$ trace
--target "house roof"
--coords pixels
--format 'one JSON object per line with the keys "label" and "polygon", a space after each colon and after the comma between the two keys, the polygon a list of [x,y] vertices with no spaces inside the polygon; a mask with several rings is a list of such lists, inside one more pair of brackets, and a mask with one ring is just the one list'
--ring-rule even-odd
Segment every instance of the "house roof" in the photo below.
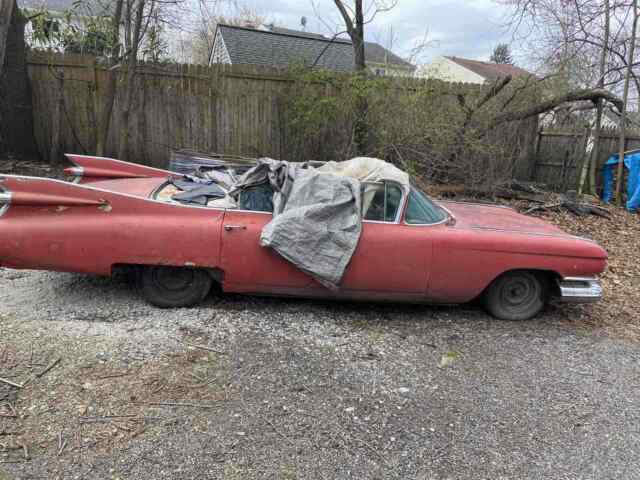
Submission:
{"label": "house roof", "polygon": [[512,77],[527,76],[531,76],[531,73],[517,66],[508,64],[499,64],[468,59],[452,56],[446,56],[447,59],[473,72],[487,80],[491,81],[511,75]]}
{"label": "house roof", "polygon": [[109,12],[114,6],[112,1],[104,0],[90,0],[80,3],[76,0],[17,0],[19,8],[38,9],[44,9],[52,11],[63,12],[72,10],[83,14],[96,15],[101,15]]}
{"label": "house roof", "polygon": [[[263,28],[257,28],[242,27],[220,24],[218,30],[223,39],[232,63],[237,64],[250,64],[278,66],[287,66],[297,63],[311,65],[315,63],[318,67],[341,71],[353,71],[355,66],[354,54],[351,41],[340,38],[331,39],[319,34],[299,31],[277,27]],[[365,42],[365,58],[370,62],[390,64],[400,68],[414,69],[413,65],[375,43]]]}

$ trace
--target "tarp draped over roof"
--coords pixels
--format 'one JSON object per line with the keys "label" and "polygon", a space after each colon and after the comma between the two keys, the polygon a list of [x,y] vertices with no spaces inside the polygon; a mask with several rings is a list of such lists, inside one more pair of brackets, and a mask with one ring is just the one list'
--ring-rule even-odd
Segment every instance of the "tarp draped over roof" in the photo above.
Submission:
{"label": "tarp draped over roof", "polygon": [[249,187],[269,182],[274,190],[274,219],[264,227],[260,239],[261,245],[273,249],[301,270],[309,274],[328,288],[337,289],[359,242],[362,229],[362,182],[379,182],[385,180],[392,180],[409,189],[409,176],[394,166],[378,159],[361,157],[344,162],[330,162],[317,169],[312,168],[305,164],[297,164],[265,158],[259,160],[256,166],[244,174],[231,192],[232,196]]}

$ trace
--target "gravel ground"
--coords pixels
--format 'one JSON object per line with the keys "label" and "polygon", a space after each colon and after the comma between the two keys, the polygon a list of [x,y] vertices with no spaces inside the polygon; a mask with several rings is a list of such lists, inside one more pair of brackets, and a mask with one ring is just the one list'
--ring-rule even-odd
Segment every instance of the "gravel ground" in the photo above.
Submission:
{"label": "gravel ground", "polygon": [[532,478],[575,479],[640,478],[639,409],[640,349],[629,337],[611,335],[603,322],[591,321],[603,308],[552,305],[538,320],[522,323],[497,322],[475,307],[435,307],[324,302],[231,296],[211,297],[199,308],[166,311],[144,304],[123,276],[107,279],[75,275],[0,269],[0,377],[18,384],[30,380],[22,389],[0,383],[0,479],[211,479],[469,479]]}
{"label": "gravel ground", "polygon": [[[0,431],[0,461],[22,462],[2,464],[11,478],[240,478],[388,478],[417,479],[478,478],[640,478],[638,347],[563,323],[576,308],[552,307],[540,320],[524,323],[498,322],[474,307],[438,308],[232,297],[212,298],[197,309],[162,311],[144,304],[123,278],[102,279],[66,274],[1,270],[0,375],[19,384],[61,358],[51,370],[22,389],[0,388]],[[183,403],[191,406],[155,405],[159,403]]]}

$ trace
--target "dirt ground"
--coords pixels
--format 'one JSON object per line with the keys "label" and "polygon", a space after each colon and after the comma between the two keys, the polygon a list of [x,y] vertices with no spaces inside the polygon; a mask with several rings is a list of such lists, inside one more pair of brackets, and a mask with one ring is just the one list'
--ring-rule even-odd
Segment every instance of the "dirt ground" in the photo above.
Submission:
{"label": "dirt ground", "polygon": [[[640,367],[638,293],[640,269],[635,259],[640,231],[639,217],[612,208],[613,218],[575,217],[568,212],[545,215],[568,231],[596,239],[611,253],[610,265],[603,278],[606,300],[596,306],[551,305],[539,319],[523,323],[496,322],[476,306],[438,307],[341,303],[228,296],[210,298],[199,308],[167,311],[153,308],[140,299],[125,277],[106,279],[67,274],[0,269],[0,379],[0,458],[0,479],[210,479],[343,479],[391,479],[559,478],[566,479],[640,478],[639,400]],[[39,175],[37,164],[30,171]]]}

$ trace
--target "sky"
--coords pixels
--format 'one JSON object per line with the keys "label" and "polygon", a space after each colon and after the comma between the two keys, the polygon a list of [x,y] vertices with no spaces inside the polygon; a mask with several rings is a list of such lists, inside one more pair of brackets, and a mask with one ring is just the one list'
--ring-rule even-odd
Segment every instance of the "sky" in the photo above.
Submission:
{"label": "sky", "polygon": [[[499,43],[511,43],[511,36],[505,25],[509,13],[508,8],[491,0],[398,0],[397,6],[393,10],[378,14],[370,25],[365,26],[365,36],[367,40],[377,42],[388,48],[390,44],[394,52],[404,57],[408,57],[416,45],[425,44],[425,37],[429,45],[415,61],[420,64],[427,63],[437,55],[448,55],[481,60],[488,60],[493,48]],[[307,19],[307,31],[331,35],[345,29],[333,0],[245,0],[243,3],[271,21],[288,28],[301,29],[300,21],[304,15]],[[364,0],[365,7],[374,0]]]}

